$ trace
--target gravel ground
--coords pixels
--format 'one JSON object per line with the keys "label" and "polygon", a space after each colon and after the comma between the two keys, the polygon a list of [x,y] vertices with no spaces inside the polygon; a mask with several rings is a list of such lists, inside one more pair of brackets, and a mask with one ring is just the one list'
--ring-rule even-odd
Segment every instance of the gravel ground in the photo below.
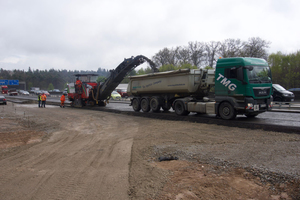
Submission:
{"label": "gravel ground", "polygon": [[300,134],[285,133],[224,126],[218,125],[146,118],[106,112],[67,108],[63,109],[56,106],[49,106],[44,109],[37,108],[36,105],[19,105],[10,103],[5,107],[1,107],[0,156],[0,196],[4,199],[275,199],[300,199],[299,179],[300,171]]}

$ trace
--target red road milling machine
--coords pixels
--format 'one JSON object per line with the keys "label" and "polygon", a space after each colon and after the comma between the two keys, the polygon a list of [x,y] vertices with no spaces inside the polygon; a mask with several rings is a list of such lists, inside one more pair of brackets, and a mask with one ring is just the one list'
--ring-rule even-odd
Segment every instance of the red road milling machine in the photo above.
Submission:
{"label": "red road milling machine", "polygon": [[68,98],[71,102],[71,106],[76,107],[82,107],[87,105],[94,106],[94,105],[105,106],[113,91],[121,82],[125,78],[128,73],[138,66],[144,63],[144,62],[148,62],[154,73],[159,71],[156,66],[150,59],[142,55],[138,55],[140,56],[133,57],[126,59],[121,63],[119,65],[115,70],[110,70],[110,74],[104,82],[97,82],[98,74],[75,74],[77,82],[72,83],[68,84]]}

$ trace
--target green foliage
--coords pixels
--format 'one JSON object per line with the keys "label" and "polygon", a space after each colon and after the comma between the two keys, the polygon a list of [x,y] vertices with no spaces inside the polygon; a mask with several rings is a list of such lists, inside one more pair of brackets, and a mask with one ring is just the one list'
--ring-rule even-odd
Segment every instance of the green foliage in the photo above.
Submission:
{"label": "green foliage", "polygon": [[[182,69],[197,69],[197,67],[192,65],[189,63],[183,63],[182,65],[176,66],[169,64],[161,66],[159,69],[160,72],[170,71]],[[137,71],[136,75],[141,75],[148,74],[153,72],[151,68],[149,67],[148,67],[145,69],[142,68]]]}
{"label": "green foliage", "polygon": [[137,71],[137,75],[141,75],[146,74],[144,69],[142,68]]}
{"label": "green foliage", "polygon": [[180,69],[197,69],[197,67],[192,65],[193,64],[187,63],[183,63],[182,65],[177,68]]}
{"label": "green foliage", "polygon": [[63,89],[63,91],[66,87],[67,88],[68,83],[65,83]]}
{"label": "green foliage", "polygon": [[137,74],[136,70],[133,70],[129,72],[127,76],[123,79],[121,83],[124,84],[129,83],[129,76],[133,76],[137,75]]}
{"label": "green foliage", "polygon": [[121,83],[124,84],[129,83],[129,77],[128,76],[124,78]]}
{"label": "green foliage", "polygon": [[275,83],[279,84],[288,89],[291,88],[300,88],[300,51],[297,51],[297,52],[289,54],[284,54],[280,52],[274,53],[269,56],[268,61],[269,64],[271,68],[273,83]]}
{"label": "green foliage", "polygon": [[176,67],[175,66],[171,64],[166,64],[168,65],[164,65],[159,68],[160,73],[161,72],[168,71],[176,70]]}
{"label": "green foliage", "polygon": [[105,76],[98,76],[97,81],[98,82],[104,82],[106,78]]}
{"label": "green foliage", "polygon": [[51,82],[48,86],[48,91],[51,90],[55,89],[54,88],[53,84]]}
{"label": "green foliage", "polygon": [[214,68],[210,66],[207,66],[203,69],[208,69],[206,70],[210,69],[214,69]]}
{"label": "green foliage", "polygon": [[30,82],[28,83],[27,84],[28,91],[32,86],[33,88],[33,86],[32,82]]}
{"label": "green foliage", "polygon": [[[65,88],[67,83],[70,83],[75,81],[75,79],[74,74],[81,73],[96,73],[95,71],[76,71],[58,70],[50,69],[49,71],[47,70],[32,70],[29,66],[29,70],[27,72],[23,70],[14,70],[12,71],[8,70],[0,69],[0,79],[14,80],[15,79],[24,82],[26,82],[26,88],[28,89],[32,87],[38,87],[41,89],[45,90],[52,89],[56,88],[62,90]],[[99,73],[96,74],[98,74],[103,77],[107,76],[108,72],[105,70],[98,69]],[[15,86],[16,89],[24,89],[24,85],[18,85],[20,86]]]}

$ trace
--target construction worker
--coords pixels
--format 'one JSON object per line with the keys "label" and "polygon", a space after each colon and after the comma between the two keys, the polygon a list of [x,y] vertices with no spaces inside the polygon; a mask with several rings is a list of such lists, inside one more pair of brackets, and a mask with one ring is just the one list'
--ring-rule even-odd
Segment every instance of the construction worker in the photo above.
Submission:
{"label": "construction worker", "polygon": [[38,107],[41,107],[41,94],[38,94]]}
{"label": "construction worker", "polygon": [[82,83],[79,79],[79,78],[78,76],[75,83],[75,87],[76,93],[81,94],[81,91]]}
{"label": "construction worker", "polygon": [[43,92],[41,96],[42,103],[41,107],[44,107],[45,109],[46,100],[47,98],[45,94]]}
{"label": "construction worker", "polygon": [[65,106],[64,107],[65,98],[65,94],[62,94],[61,98],[60,99],[61,103],[60,107],[64,108]]}

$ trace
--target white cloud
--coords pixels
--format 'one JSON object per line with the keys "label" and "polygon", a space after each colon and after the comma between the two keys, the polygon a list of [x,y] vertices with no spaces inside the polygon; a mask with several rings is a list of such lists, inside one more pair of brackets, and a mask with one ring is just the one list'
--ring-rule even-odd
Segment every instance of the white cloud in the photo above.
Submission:
{"label": "white cloud", "polygon": [[81,1],[77,0],[67,0],[61,1],[57,0],[47,1],[32,0],[22,1],[16,0],[12,1],[0,1],[0,17],[5,20],[0,20],[0,68],[11,69],[23,69],[27,70],[29,65],[34,69],[53,69],[83,70],[88,69],[95,70],[99,67],[109,69],[115,68],[125,58],[138,55],[143,55],[149,58],[165,47],[185,46],[190,41],[208,42],[213,41],[222,41],[228,38],[247,40],[251,37],[258,37],[271,42],[270,52],[281,51],[285,53],[290,53],[299,50],[300,42],[298,38],[300,33],[298,22],[300,18],[300,2],[295,0],[275,0],[259,1],[229,0],[225,1],[221,0],[206,1],[202,0],[188,0],[184,1],[174,0],[155,1],[137,0],[104,0],[100,1],[94,0]]}
{"label": "white cloud", "polygon": [[10,57],[6,57],[1,60],[0,59],[0,63],[9,64],[16,64],[21,62],[25,62],[24,61],[25,58],[22,56],[8,56]]}

